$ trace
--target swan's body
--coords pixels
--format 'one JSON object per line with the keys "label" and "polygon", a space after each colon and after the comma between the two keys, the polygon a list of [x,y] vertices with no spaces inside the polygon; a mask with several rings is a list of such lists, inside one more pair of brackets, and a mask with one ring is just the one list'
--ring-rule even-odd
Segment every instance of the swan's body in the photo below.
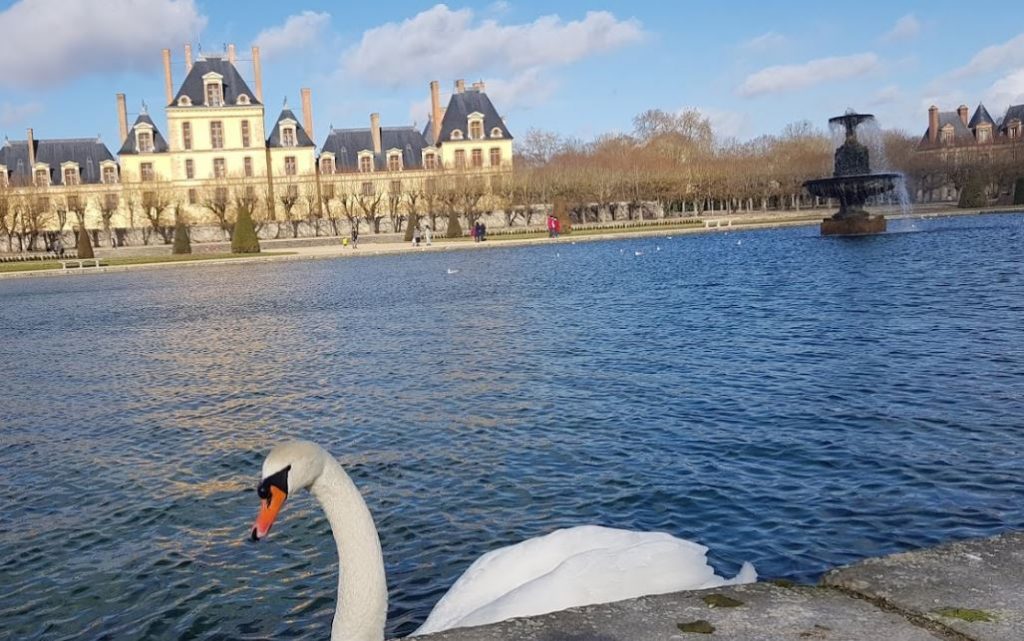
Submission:
{"label": "swan's body", "polygon": [[[577,606],[615,601],[644,595],[756,581],[756,572],[747,562],[735,579],[727,580],[716,575],[706,561],[706,547],[662,533],[643,533],[593,526],[582,526],[560,530],[485,554],[470,566],[441,600],[415,635],[545,613]],[[338,462],[322,448],[309,442],[291,442],[275,448],[264,462],[260,496],[267,500],[253,530],[254,540],[265,536],[288,492],[307,486],[322,506],[336,541],[340,565],[337,607],[332,627],[332,641],[382,641],[387,611],[387,589],[380,543],[371,515],[360,493]]]}

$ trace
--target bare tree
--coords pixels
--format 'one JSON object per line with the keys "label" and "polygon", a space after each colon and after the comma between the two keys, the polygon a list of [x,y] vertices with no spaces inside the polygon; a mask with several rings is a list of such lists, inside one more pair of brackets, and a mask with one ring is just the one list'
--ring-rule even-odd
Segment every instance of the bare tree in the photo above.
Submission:
{"label": "bare tree", "polygon": [[234,220],[231,214],[231,203],[232,199],[230,185],[225,179],[217,179],[203,189],[200,196],[200,201],[203,207],[210,211],[216,219],[225,237],[229,241],[233,238]]}
{"label": "bare tree", "polygon": [[357,198],[357,202],[364,218],[375,234],[380,232],[380,224],[383,218],[379,211],[384,195],[375,183],[371,182],[364,182]]}
{"label": "bare tree", "polygon": [[[277,198],[283,210],[285,221],[287,221],[292,231],[292,238],[298,238],[298,230],[302,220],[295,215],[295,207],[300,200],[299,187],[296,182],[290,180],[277,191]],[[280,238],[279,227],[278,228],[278,233],[276,237]]]}

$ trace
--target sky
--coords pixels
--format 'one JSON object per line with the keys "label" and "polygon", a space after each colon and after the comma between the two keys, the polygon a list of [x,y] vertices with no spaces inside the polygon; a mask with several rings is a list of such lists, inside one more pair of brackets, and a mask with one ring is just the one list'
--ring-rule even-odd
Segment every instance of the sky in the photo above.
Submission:
{"label": "sky", "polygon": [[823,129],[828,118],[850,109],[876,114],[880,125],[921,135],[927,127],[927,107],[934,103],[944,111],[983,102],[997,120],[1009,105],[1024,103],[1024,24],[1016,1],[988,1],[983,18],[962,1],[758,2],[687,0],[644,1],[508,0],[438,4],[392,0],[388,2],[225,0],[0,0],[0,34],[5,44],[0,63],[0,135],[24,140],[26,127],[33,127],[37,138],[101,137],[116,154],[118,138],[115,93],[127,94],[131,122],[145,105],[161,130],[166,130],[161,48],[172,48],[175,91],[185,75],[183,43],[208,53],[222,53],[229,42],[238,45],[241,71],[251,84],[250,47],[260,45],[268,126],[274,122],[286,98],[298,114],[300,87],[312,88],[315,141],[322,143],[329,127],[369,127],[369,113],[380,112],[384,126],[423,125],[429,109],[429,80],[440,80],[444,102],[456,78],[481,81],[515,137],[534,127],[587,141],[603,133],[630,132],[634,116],[648,109],[698,109],[710,119],[719,138],[741,140],[780,132],[787,124],[807,120]]}

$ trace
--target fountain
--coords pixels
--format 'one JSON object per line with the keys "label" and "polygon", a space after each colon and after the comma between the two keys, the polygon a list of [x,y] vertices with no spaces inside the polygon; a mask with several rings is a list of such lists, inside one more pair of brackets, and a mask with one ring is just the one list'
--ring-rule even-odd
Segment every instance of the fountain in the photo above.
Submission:
{"label": "fountain", "polygon": [[831,217],[823,220],[821,227],[821,235],[856,235],[880,233],[886,231],[886,221],[883,215],[872,215],[863,208],[866,201],[871,197],[887,193],[895,189],[902,175],[895,173],[871,173],[868,148],[857,140],[856,128],[864,122],[875,120],[872,114],[860,114],[850,111],[845,114],[828,120],[830,125],[843,125],[845,129],[845,142],[836,150],[833,177],[807,181],[803,184],[811,194],[821,197],[838,199],[840,206],[839,211]]}

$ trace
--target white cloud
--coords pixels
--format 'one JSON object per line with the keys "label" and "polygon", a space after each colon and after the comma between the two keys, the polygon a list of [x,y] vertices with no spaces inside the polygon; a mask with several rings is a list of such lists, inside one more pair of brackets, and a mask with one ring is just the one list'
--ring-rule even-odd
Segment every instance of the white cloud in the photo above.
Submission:
{"label": "white cloud", "polygon": [[747,113],[703,107],[690,107],[682,109],[680,113],[691,110],[697,111],[710,122],[714,134],[720,141],[732,138],[740,139],[746,134],[750,121]]}
{"label": "white cloud", "polygon": [[329,24],[331,19],[330,14],[325,12],[320,13],[306,10],[299,14],[289,16],[283,24],[262,30],[253,41],[253,45],[260,47],[262,55],[271,58],[287,51],[300,49],[315,44]]}
{"label": "white cloud", "polygon": [[751,97],[800,89],[832,81],[858,77],[876,70],[880,67],[880,60],[873,52],[848,56],[823,58],[796,65],[785,65],[768,67],[748,76],[736,92],[741,96]]}
{"label": "white cloud", "polygon": [[587,57],[641,41],[646,34],[636,19],[620,20],[607,11],[588,12],[583,19],[566,22],[554,15],[540,17],[533,22],[515,25],[503,25],[492,18],[477,22],[471,9],[452,10],[442,3],[403,21],[387,23],[364,32],[361,42],[348,50],[343,57],[344,70],[370,84],[393,87],[413,83],[422,83],[427,78],[482,75],[486,72],[522,72],[529,69],[567,65]]}
{"label": "white cloud", "polygon": [[875,93],[870,100],[868,104],[877,106],[878,105],[892,104],[902,99],[903,93],[897,85],[888,85]]}
{"label": "white cloud", "polygon": [[99,2],[88,0],[20,0],[0,13],[0,31],[4,36],[5,55],[0,57],[0,86],[37,89],[48,88],[91,73],[149,69],[160,64],[159,49],[191,40],[206,24],[205,16],[200,15],[193,0],[106,0]]}
{"label": "white cloud", "polygon": [[978,52],[966,65],[953,71],[951,75],[957,79],[971,75],[1024,65],[1024,32],[1004,43],[987,47]]}
{"label": "white cloud", "polygon": [[985,101],[994,108],[1003,109],[1010,105],[1024,103],[1024,69],[1019,69],[996,81],[985,93]]}
{"label": "white cloud", "polygon": [[0,126],[10,126],[25,122],[25,120],[42,111],[42,105],[37,102],[32,102],[20,104],[13,104],[9,102],[0,103]]}
{"label": "white cloud", "polygon": [[886,42],[902,42],[914,39],[920,34],[921,28],[921,24],[914,14],[907,14],[897,20],[892,29],[882,36],[882,40]]}
{"label": "white cloud", "polygon": [[773,31],[759,35],[740,44],[741,49],[754,53],[763,53],[779,49],[788,44],[789,40],[784,36]]}

